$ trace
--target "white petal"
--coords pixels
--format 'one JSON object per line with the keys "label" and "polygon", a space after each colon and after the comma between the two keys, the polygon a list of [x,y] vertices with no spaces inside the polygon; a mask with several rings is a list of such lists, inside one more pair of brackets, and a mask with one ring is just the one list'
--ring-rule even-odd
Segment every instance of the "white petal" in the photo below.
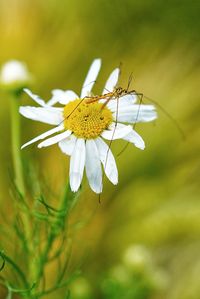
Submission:
{"label": "white petal", "polygon": [[65,105],[69,103],[69,102],[79,98],[79,97],[76,93],[71,90],[66,90],[66,91],[59,89],[56,89],[52,90],[53,97],[52,95],[52,97],[47,103],[48,106],[51,106],[57,103],[59,103]]}
{"label": "white petal", "polygon": [[134,123],[141,122],[148,122],[156,119],[157,118],[157,114],[153,105],[133,105],[129,107],[125,106],[118,109],[118,114],[116,111],[113,115],[113,116],[117,121],[124,122]]}
{"label": "white petal", "polygon": [[100,138],[96,138],[98,139],[95,139],[95,143],[96,143],[100,158],[101,161],[103,165],[105,173],[108,178],[112,183],[116,185],[118,182],[118,172],[114,156],[113,155],[107,144]]}
{"label": "white petal", "polygon": [[31,144],[35,142],[45,138],[55,133],[63,130],[64,129],[64,125],[62,123],[61,125],[50,130],[34,138],[28,142],[24,144],[21,148],[22,149]]}
{"label": "white petal", "polygon": [[[120,109],[124,107],[131,107],[135,104],[137,100],[137,96],[134,94],[127,94],[123,96],[118,98],[118,99],[116,98],[112,99],[108,102],[107,106],[112,112],[116,112],[117,109]],[[118,100],[118,105],[117,103]]]}
{"label": "white petal", "polygon": [[25,106],[21,106],[19,110],[20,113],[27,118],[45,123],[55,125],[59,125],[63,120],[63,108],[47,107],[41,107],[43,108],[37,107]]}
{"label": "white petal", "polygon": [[113,91],[117,84],[119,76],[120,71],[119,68],[116,68],[110,75],[105,85],[103,92],[103,94],[105,94]]}
{"label": "white petal", "polygon": [[67,138],[71,133],[71,132],[72,131],[68,130],[66,131],[65,131],[62,133],[47,139],[39,144],[38,143],[38,148],[46,147],[54,144],[57,143],[63,139]]}
{"label": "white petal", "polygon": [[85,163],[85,141],[84,139],[78,138],[75,145],[73,152],[71,156],[70,163],[70,186],[72,191],[75,192],[77,191],[80,186],[82,180]]}
{"label": "white petal", "polygon": [[117,123],[112,123],[108,130],[103,131],[101,135],[104,138],[108,140],[113,140],[122,138],[127,135],[132,131],[132,126],[128,125],[125,125]]}
{"label": "white petal", "polygon": [[73,152],[74,148],[77,138],[72,134],[67,138],[62,140],[58,143],[58,144],[62,152],[66,154],[71,156]]}
{"label": "white petal", "polygon": [[123,138],[123,139],[128,141],[134,144],[136,147],[141,149],[144,150],[145,146],[145,144],[141,136],[134,130],[131,131],[133,132],[131,132],[127,135],[124,137]]}
{"label": "white petal", "polygon": [[86,143],[86,173],[88,180],[90,186],[92,190],[96,193],[101,193],[102,191],[102,172],[99,154],[94,140],[87,140]]}
{"label": "white petal", "polygon": [[89,70],[83,85],[81,93],[81,98],[83,98],[88,95],[91,91],[97,77],[101,66],[101,59],[95,59],[92,64]]}
{"label": "white petal", "polygon": [[32,93],[29,89],[25,88],[24,90],[35,102],[39,104],[39,105],[44,107],[46,104],[44,100],[42,99],[37,95]]}

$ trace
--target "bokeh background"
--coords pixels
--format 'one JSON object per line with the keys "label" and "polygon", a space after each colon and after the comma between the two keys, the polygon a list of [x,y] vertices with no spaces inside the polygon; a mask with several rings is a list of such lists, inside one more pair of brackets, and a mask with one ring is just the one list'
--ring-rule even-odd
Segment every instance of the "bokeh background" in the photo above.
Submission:
{"label": "bokeh background", "polygon": [[[115,0],[111,1],[103,0],[89,1],[73,0],[0,0],[0,65],[11,58],[25,61],[35,78],[31,89],[45,99],[49,99],[51,90],[55,88],[72,89],[79,92],[88,69],[94,57],[102,57],[103,65],[94,90],[96,94],[101,93],[104,83],[112,69],[122,63],[121,86],[126,86],[131,72],[133,73],[132,88],[155,100],[178,121],[185,135],[184,141],[171,120],[158,108],[158,120],[153,123],[137,125],[137,129],[146,142],[146,151],[141,151],[129,145],[125,152],[117,158],[119,173],[119,184],[113,187],[105,178],[104,187],[100,205],[96,195],[89,188],[85,179],[81,197],[73,216],[71,234],[73,249],[72,266],[81,265],[83,277],[71,286],[73,298],[123,298],[132,299],[155,298],[178,299],[199,299],[200,287],[200,192],[199,184],[200,166],[199,154],[200,150],[199,122],[200,48],[200,5],[200,1],[176,0],[163,1],[157,0]],[[68,157],[63,156],[56,146],[40,150],[33,146],[23,151],[23,160],[32,161],[36,166],[43,185],[54,194],[59,193],[68,176]],[[12,172],[9,107],[9,102],[4,93],[0,94],[0,137],[1,141],[0,154],[1,171],[0,182],[0,196],[1,208],[11,231],[12,208],[12,200],[9,194]],[[46,130],[48,126],[22,118],[22,143]],[[113,142],[112,149],[116,156],[125,143]],[[55,270],[53,266],[48,271],[48,281],[53,280]],[[62,290],[46,298],[64,298]],[[22,99],[23,104],[33,104],[25,94]],[[56,195],[49,198],[50,203],[56,204]],[[6,240],[1,237],[1,246],[6,247]],[[5,298],[2,290],[1,298]]]}

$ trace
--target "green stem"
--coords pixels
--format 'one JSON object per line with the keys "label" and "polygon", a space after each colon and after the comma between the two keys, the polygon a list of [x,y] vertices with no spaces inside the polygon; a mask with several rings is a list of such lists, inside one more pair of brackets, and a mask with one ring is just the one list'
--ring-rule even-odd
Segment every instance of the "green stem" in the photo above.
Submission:
{"label": "green stem", "polygon": [[5,261],[12,266],[13,270],[15,270],[21,279],[25,287],[28,287],[28,283],[25,276],[23,272],[20,268],[11,258],[1,251],[0,254]]}
{"label": "green stem", "polygon": [[15,182],[16,186],[21,194],[24,195],[25,191],[23,176],[23,172],[22,165],[20,149],[21,146],[20,141],[20,115],[18,109],[19,111],[19,97],[15,94],[11,99],[11,130],[12,146],[12,150],[13,164],[14,168]]}
{"label": "green stem", "polygon": [[[25,192],[24,179],[23,174],[23,170],[21,158],[21,153],[20,146],[21,148],[20,139],[20,121],[19,106],[20,94],[15,93],[15,95],[13,92],[10,103],[11,107],[11,127],[12,149],[12,155],[14,171],[15,183],[16,187],[20,193],[23,198],[24,198]],[[32,242],[31,223],[29,215],[26,211],[22,211],[21,216],[23,224],[24,230],[24,234],[27,246],[28,253],[28,260],[32,258],[30,249]],[[30,275],[30,271],[29,270],[29,274],[28,279]],[[30,264],[30,261],[27,262]]]}
{"label": "green stem", "polygon": [[38,261],[33,261],[32,268],[33,275],[35,276],[35,280],[37,284],[38,285],[43,275],[46,264],[48,263],[49,253],[52,247],[55,240],[60,234],[63,230],[68,219],[69,215],[69,214],[75,203],[77,199],[77,194],[71,192],[70,189],[69,185],[68,185],[63,196],[62,196],[60,204],[59,209],[51,226],[50,232],[49,232],[45,246],[40,256]]}
{"label": "green stem", "polygon": [[67,286],[81,274],[80,271],[76,271],[68,280],[60,284],[59,285],[46,290],[46,291],[38,293],[37,296],[39,298],[43,296],[47,295],[59,289]]}

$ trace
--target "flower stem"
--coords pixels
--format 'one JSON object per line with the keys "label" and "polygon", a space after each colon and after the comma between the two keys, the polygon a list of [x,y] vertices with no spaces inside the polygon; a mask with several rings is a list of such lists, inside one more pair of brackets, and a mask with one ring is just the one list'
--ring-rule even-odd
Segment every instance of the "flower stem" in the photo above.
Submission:
{"label": "flower stem", "polygon": [[[23,198],[25,195],[25,188],[24,183],[23,170],[21,158],[20,145],[20,123],[19,104],[20,94],[18,93],[13,93],[10,102],[11,108],[10,106],[11,112],[11,132],[12,150],[12,154],[14,173],[14,177],[15,185],[18,191],[21,195]],[[23,221],[24,233],[25,241],[27,245],[27,251],[28,263],[30,263],[31,256],[30,255],[30,249],[32,242],[31,243],[32,240],[31,235],[32,237],[31,228],[31,223],[29,215],[26,211],[22,211],[21,215],[22,223]],[[29,274],[28,272],[27,280],[28,280],[30,276],[30,272]],[[29,272],[29,268],[28,271]]]}
{"label": "flower stem", "polygon": [[19,107],[19,97],[18,95],[14,95],[11,99],[11,128],[12,148],[12,154],[14,170],[15,179],[15,183],[18,190],[23,196],[25,192],[22,164],[21,158],[20,147],[20,115],[18,111]]}

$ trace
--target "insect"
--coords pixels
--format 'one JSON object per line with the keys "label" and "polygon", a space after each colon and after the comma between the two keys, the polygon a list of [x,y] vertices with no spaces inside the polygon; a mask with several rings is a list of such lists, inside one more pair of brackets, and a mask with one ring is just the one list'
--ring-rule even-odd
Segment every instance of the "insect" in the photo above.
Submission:
{"label": "insect", "polygon": [[[102,109],[111,101],[115,100],[116,101],[117,109],[116,115],[115,128],[117,127],[118,117],[119,103],[122,98],[127,95],[130,95],[129,99],[131,102],[131,96],[135,97],[136,95],[139,99],[139,103],[136,114],[135,115],[135,120],[133,123],[133,129],[135,129],[136,124],[138,121],[140,114],[140,109],[144,98],[148,101],[154,104],[168,117],[175,126],[179,132],[182,138],[185,139],[185,135],[182,129],[176,119],[157,102],[154,100],[146,96],[142,93],[138,92],[134,89],[135,90],[130,90],[129,87],[132,80],[132,74],[129,79],[127,88],[122,88],[124,87],[119,86],[114,87],[113,91],[108,91],[108,92],[101,95],[90,96],[86,96],[85,98],[85,102],[89,104],[91,104],[95,102],[99,101],[103,102]],[[111,147],[114,137],[115,131],[114,129],[112,138],[109,142],[109,147],[106,156],[105,168],[106,167],[109,151]],[[119,156],[125,151],[129,144],[129,142],[128,141],[118,154],[117,156]],[[100,194],[99,196],[99,202],[101,201]],[[103,177],[103,179],[105,174],[104,172]]]}
{"label": "insect", "polygon": [[[132,121],[133,125],[133,129],[135,129],[136,124],[139,120],[141,115],[140,112],[142,109],[142,105],[143,97],[147,99],[149,101],[153,103],[166,114],[166,115],[174,124],[183,136],[183,132],[176,120],[160,105],[155,101],[143,95],[143,93],[138,92],[134,89],[130,90],[130,84],[132,80],[132,74],[129,78],[127,87],[125,88],[116,85],[114,88],[109,88],[114,90],[111,90],[113,91],[106,89],[105,88],[103,94],[97,95],[88,95],[81,99],[79,103],[74,108],[66,118],[68,118],[73,114],[76,109],[80,108],[81,107],[77,107],[83,103],[84,103],[88,105],[91,105],[96,102],[100,102],[102,105],[101,109],[103,110],[109,103],[110,101],[115,102],[116,102],[115,123],[115,127],[112,134],[113,134],[111,140],[109,141],[108,148],[105,159],[105,163],[104,167],[106,168],[107,164],[107,162],[112,143],[114,139],[115,132],[117,128],[118,121],[119,119],[120,101],[122,101],[122,109],[123,107],[123,99],[124,97],[129,95],[129,97],[127,97],[127,101],[131,100],[132,96],[133,97],[133,102],[137,96],[139,99],[139,104],[135,106],[134,120]],[[122,154],[128,146],[129,142],[127,142],[123,149],[122,149],[118,155],[118,156]],[[104,171],[103,173],[102,182],[105,176],[105,172]],[[99,203],[100,201],[100,194],[99,196]]]}
{"label": "insect", "polygon": [[[143,97],[143,94],[141,93],[136,92],[136,90],[129,90],[130,85],[132,80],[132,73],[129,78],[127,88],[123,88],[120,86],[114,86],[113,91],[111,91],[107,90],[107,93],[103,94],[103,95],[87,96],[85,98],[86,103],[93,103],[100,100],[104,99],[105,101],[102,107],[102,109],[108,104],[111,99],[117,99],[117,100],[126,95],[135,95]],[[122,72],[119,72],[119,76],[120,74]],[[120,68],[119,69],[120,71]]]}
{"label": "insect", "polygon": [[[139,114],[140,107],[143,95],[142,93],[137,93],[136,90],[129,90],[129,87],[132,79],[131,75],[128,82],[127,88],[124,88],[120,86],[115,86],[112,91],[107,90],[109,89],[104,89],[104,91],[108,91],[101,95],[87,96],[84,98],[84,102],[89,105],[93,103],[98,102],[102,103],[102,105],[101,109],[103,110],[108,104],[111,100],[115,100],[113,101],[116,102],[116,107],[115,122],[114,120],[115,126],[111,138],[108,145],[108,148],[105,159],[105,168],[107,167],[107,163],[110,149],[111,149],[111,146],[114,139],[115,132],[117,128],[120,100],[124,98],[125,96],[130,95],[129,99],[131,102],[131,96],[133,96],[133,100],[135,101],[135,96],[141,97],[140,98],[140,103],[137,109],[135,117],[135,122],[136,124]],[[101,196],[99,193],[99,204],[101,201]],[[103,174],[102,180],[102,182],[105,176],[105,171]],[[135,125],[134,123],[133,127],[133,129]],[[123,101],[122,104],[123,106]]]}
{"label": "insect", "polygon": [[108,93],[101,95],[90,96],[86,96],[84,99],[88,104],[93,103],[97,101],[102,100],[104,99],[105,101],[103,104],[102,109],[108,104],[110,100],[114,100],[118,101],[119,100],[126,95],[131,95],[139,97],[139,106],[136,119],[135,118],[135,123],[133,124],[133,128],[135,127],[140,110],[140,106],[142,103],[144,98],[148,101],[154,104],[171,120],[179,132],[183,139],[185,139],[185,135],[182,129],[176,119],[165,109],[156,101],[140,92],[138,92],[135,90],[130,90],[129,92],[129,87],[132,80],[132,74],[129,79],[128,85],[127,88],[117,87],[115,87],[113,91],[108,91]]}
{"label": "insect", "polygon": [[[135,90],[129,90],[130,85],[132,80],[132,73],[129,78],[127,88],[123,88],[120,86],[114,86],[113,91],[109,91],[107,88],[106,91],[108,92],[101,95],[93,95],[85,96],[79,103],[71,112],[67,117],[68,119],[76,109],[84,102],[87,104],[91,104],[97,102],[101,100],[105,100],[105,102],[103,104],[101,109],[104,109],[111,99],[115,99],[118,100],[124,96],[127,95],[135,95],[142,98],[144,94],[140,93],[139,93]],[[119,76],[121,72],[121,71],[119,66]],[[93,82],[94,81],[90,82],[93,83]]]}
{"label": "insect", "polygon": [[[90,96],[86,96],[85,99],[86,103],[91,104],[89,103],[93,103],[102,99],[104,99],[106,100],[102,107],[102,109],[106,106],[111,99],[119,99],[119,98],[129,94],[138,94],[138,93],[134,90],[129,91],[128,89],[125,89],[121,87],[115,87],[113,91],[99,96],[100,95]],[[142,95],[143,94],[139,94],[140,95]]]}

